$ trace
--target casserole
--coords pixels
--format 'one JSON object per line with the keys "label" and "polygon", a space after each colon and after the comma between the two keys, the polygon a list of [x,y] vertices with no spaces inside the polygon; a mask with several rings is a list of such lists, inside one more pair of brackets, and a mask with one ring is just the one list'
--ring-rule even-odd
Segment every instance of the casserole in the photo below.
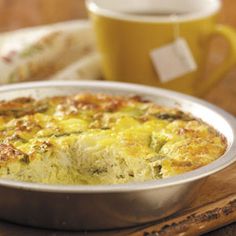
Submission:
{"label": "casserole", "polygon": [[48,97],[41,99],[35,99],[31,97],[21,97],[7,101],[0,101],[0,178],[29,182],[49,184],[84,185],[133,183],[166,178],[193,170],[206,165],[223,155],[227,146],[226,139],[210,126],[196,118],[175,108],[168,108],[143,99],[139,96],[119,96],[97,93],[78,93],[73,95]]}
{"label": "casserole", "polygon": [[57,96],[73,94],[81,92],[92,92],[107,93],[115,95],[138,95],[145,99],[155,102],[161,105],[172,107],[177,107],[186,112],[190,112],[193,116],[201,119],[212,126],[226,138],[228,146],[224,155],[210,164],[190,172],[166,179],[148,181],[141,183],[134,183],[111,185],[88,186],[76,185],[51,185],[0,179],[0,189],[1,195],[0,200],[0,218],[18,223],[40,227],[60,229],[80,230],[111,229],[138,225],[139,224],[153,221],[171,214],[189,204],[198,191],[200,187],[209,175],[221,170],[235,161],[236,145],[235,139],[236,125],[235,118],[218,108],[198,99],[170,91],[132,84],[93,81],[81,82],[67,81],[69,82],[45,82],[21,84],[0,87],[0,100],[8,100],[20,97],[30,96],[39,99],[50,96]]}

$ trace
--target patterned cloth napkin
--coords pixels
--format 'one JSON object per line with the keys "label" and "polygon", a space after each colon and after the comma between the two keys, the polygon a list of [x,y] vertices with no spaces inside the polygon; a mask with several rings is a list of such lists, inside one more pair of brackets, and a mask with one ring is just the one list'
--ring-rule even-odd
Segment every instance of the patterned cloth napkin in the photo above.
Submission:
{"label": "patterned cloth napkin", "polygon": [[38,27],[22,29],[16,31],[4,33],[0,35],[0,84],[13,83],[26,81],[45,80],[94,80],[102,78],[102,74],[99,55],[96,50],[94,37],[89,21],[73,21]]}

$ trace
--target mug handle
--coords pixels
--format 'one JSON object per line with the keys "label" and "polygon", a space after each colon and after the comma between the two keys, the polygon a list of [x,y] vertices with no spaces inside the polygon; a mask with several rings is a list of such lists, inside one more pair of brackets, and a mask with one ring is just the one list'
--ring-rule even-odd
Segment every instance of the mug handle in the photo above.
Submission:
{"label": "mug handle", "polygon": [[223,63],[224,64],[219,65],[217,69],[213,71],[211,75],[202,83],[201,84],[202,88],[199,91],[203,94],[207,92],[215,83],[222,79],[225,74],[236,64],[236,32],[232,27],[224,25],[216,25],[216,26],[212,33],[214,35],[219,35],[225,38],[227,41],[229,45],[229,51]]}

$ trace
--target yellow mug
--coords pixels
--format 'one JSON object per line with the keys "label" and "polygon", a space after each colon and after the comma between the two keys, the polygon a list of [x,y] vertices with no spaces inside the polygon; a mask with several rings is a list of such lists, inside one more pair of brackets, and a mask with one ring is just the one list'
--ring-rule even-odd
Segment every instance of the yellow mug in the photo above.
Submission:
{"label": "yellow mug", "polygon": [[[221,7],[221,0],[112,0],[87,0],[86,4],[90,14],[95,30],[98,48],[101,53],[105,78],[109,80],[138,83],[175,90],[197,96],[200,96],[207,92],[236,62],[236,33],[231,27],[223,25],[218,25],[216,22],[218,13]],[[211,36],[216,34],[221,35],[228,41],[230,48],[229,53],[222,64],[207,78],[204,78],[209,43]],[[179,70],[178,64],[181,56],[188,58],[183,60],[192,60],[193,66],[187,67],[185,73],[174,73],[174,68]],[[183,51],[179,48],[180,55],[175,59],[170,51],[179,39],[183,40],[184,47]],[[170,50],[165,51],[164,57],[159,52],[159,63],[151,58],[150,53],[166,48]],[[160,69],[163,60],[168,62],[168,54],[169,56],[169,63],[165,62],[164,71]],[[158,72],[158,66],[163,75],[163,79]],[[168,72],[173,73],[172,78],[168,78]]]}

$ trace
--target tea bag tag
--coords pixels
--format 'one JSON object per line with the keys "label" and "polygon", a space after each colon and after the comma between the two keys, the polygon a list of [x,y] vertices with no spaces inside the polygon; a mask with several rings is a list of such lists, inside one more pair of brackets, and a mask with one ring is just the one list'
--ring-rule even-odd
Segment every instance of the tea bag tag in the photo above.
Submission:
{"label": "tea bag tag", "polygon": [[170,81],[194,71],[197,69],[197,65],[194,59],[190,49],[185,39],[180,37],[178,37],[173,43],[167,44],[162,47],[153,50],[150,54],[153,64],[157,74],[158,74],[161,81],[163,83]]}

